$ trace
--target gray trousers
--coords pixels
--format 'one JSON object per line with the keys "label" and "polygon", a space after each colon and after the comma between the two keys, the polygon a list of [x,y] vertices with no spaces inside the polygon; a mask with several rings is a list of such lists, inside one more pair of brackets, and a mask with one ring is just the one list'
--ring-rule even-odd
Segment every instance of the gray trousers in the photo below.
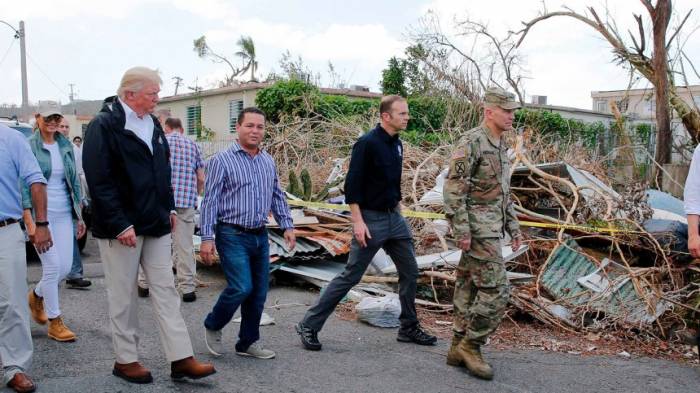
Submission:
{"label": "gray trousers", "polygon": [[333,279],[321,294],[317,304],[310,308],[305,315],[302,323],[316,331],[320,331],[324,324],[339,302],[343,299],[353,286],[358,284],[374,256],[380,248],[384,249],[396,265],[399,276],[399,296],[401,307],[400,321],[402,329],[409,329],[418,324],[415,306],[416,282],[418,271],[411,232],[405,220],[398,211],[384,212],[368,210],[361,210],[362,215],[372,238],[367,240],[367,247],[360,247],[355,238],[352,241],[348,260],[345,270]]}
{"label": "gray trousers", "polygon": [[7,384],[16,374],[21,372],[26,373],[31,364],[33,349],[33,345],[30,331],[29,312],[27,297],[28,290],[25,243],[25,239],[19,225],[15,223],[4,227],[0,227],[0,359],[3,365],[4,372],[3,385]]}

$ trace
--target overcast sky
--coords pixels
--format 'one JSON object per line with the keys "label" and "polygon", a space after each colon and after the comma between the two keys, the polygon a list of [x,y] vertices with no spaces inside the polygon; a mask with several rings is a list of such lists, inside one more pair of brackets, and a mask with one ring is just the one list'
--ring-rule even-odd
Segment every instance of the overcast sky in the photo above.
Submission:
{"label": "overcast sky", "polygon": [[[305,63],[328,82],[328,61],[332,62],[341,78],[349,84],[366,85],[377,91],[382,71],[391,55],[401,56],[409,43],[407,33],[430,9],[441,17],[443,27],[449,31],[454,19],[470,18],[485,23],[497,34],[518,28],[521,21],[533,18],[542,8],[541,0],[387,0],[383,1],[273,0],[240,1],[224,0],[128,0],[97,2],[77,0],[0,0],[0,19],[16,27],[24,19],[26,26],[30,101],[53,99],[67,103],[71,83],[79,99],[101,99],[114,94],[122,73],[131,66],[142,65],[160,69],[164,82],[162,97],[174,92],[173,76],[183,77],[185,86],[210,86],[225,73],[226,67],[197,57],[191,46],[195,38],[206,34],[210,47],[230,58],[237,49],[235,43],[241,35],[250,35],[255,42],[260,66],[258,77],[279,69],[279,59],[286,50],[303,58]],[[526,95],[547,95],[549,104],[591,108],[590,91],[624,89],[628,83],[627,72],[613,64],[609,46],[589,27],[568,17],[545,22],[534,28],[522,48],[527,72]],[[19,44],[8,27],[0,24],[0,103],[21,103]],[[639,0],[614,0],[607,4],[622,34],[634,26],[633,13],[646,14]],[[586,5],[594,5],[603,15],[606,3],[601,0],[546,1],[549,11],[565,5],[582,12]],[[700,70],[700,32],[694,32],[684,49]],[[691,0],[675,0],[674,26],[698,2]],[[700,10],[694,10],[684,29],[685,37],[700,26]],[[690,83],[698,83],[698,77],[692,77]]]}

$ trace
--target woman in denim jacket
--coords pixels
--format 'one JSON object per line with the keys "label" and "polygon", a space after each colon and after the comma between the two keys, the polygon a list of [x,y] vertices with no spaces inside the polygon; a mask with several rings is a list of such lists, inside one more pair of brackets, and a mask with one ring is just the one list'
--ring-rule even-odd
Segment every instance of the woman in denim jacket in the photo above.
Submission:
{"label": "woman in denim jacket", "polygon": [[32,150],[47,181],[48,210],[48,222],[34,222],[30,213],[32,208],[30,193],[26,186],[22,186],[23,202],[25,210],[24,218],[29,234],[33,233],[35,226],[48,225],[53,241],[53,246],[46,252],[39,255],[42,265],[42,278],[35,288],[29,292],[28,299],[32,317],[39,325],[49,322],[48,336],[57,341],[75,341],[76,335],[64,325],[59,305],[58,286],[70,271],[73,258],[74,234],[73,220],[78,220],[77,234],[78,238],[86,231],[81,216],[80,208],[81,194],[73,149],[69,140],[57,131],[62,118],[59,104],[52,102],[45,102],[36,117],[36,130],[28,140]]}

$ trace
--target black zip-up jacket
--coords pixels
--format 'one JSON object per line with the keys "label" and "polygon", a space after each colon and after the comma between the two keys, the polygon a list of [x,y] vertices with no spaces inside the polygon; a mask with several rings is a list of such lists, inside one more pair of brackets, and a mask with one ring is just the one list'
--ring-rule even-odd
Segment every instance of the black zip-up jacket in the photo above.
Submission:
{"label": "black zip-up jacket", "polygon": [[92,203],[92,231],[95,238],[114,239],[132,224],[137,236],[146,236],[161,237],[171,232],[169,216],[175,209],[171,183],[170,152],[164,133],[157,119],[153,115],[154,127],[152,140],[153,154],[146,144],[133,132],[125,128],[125,112],[120,102],[114,96],[106,99],[101,110],[89,124],[86,131],[83,148],[83,165]]}
{"label": "black zip-up jacket", "polygon": [[358,204],[361,209],[384,211],[395,209],[401,199],[401,184],[403,149],[401,141],[397,135],[391,136],[377,123],[377,126],[364,135],[354,144],[348,171],[345,182],[345,201],[349,204]]}

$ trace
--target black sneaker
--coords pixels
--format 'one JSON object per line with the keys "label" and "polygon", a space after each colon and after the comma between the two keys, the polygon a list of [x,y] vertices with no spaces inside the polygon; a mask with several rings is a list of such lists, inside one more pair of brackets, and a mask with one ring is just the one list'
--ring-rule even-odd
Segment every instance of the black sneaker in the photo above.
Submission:
{"label": "black sneaker", "polygon": [[138,297],[144,298],[149,297],[149,288],[143,288],[139,286],[137,286]]}
{"label": "black sneaker", "polygon": [[92,284],[90,280],[85,279],[81,277],[82,278],[68,279],[66,280],[66,284],[67,284],[69,288],[79,289],[83,289],[88,287]]}
{"label": "black sneaker", "polygon": [[182,296],[183,303],[184,302],[192,302],[196,301],[197,297],[196,298],[196,294],[193,290],[193,292],[185,293]]}
{"label": "black sneaker", "polygon": [[434,345],[437,341],[437,337],[426,333],[422,329],[419,324],[409,329],[400,328],[397,337],[397,341],[404,342],[412,342],[421,345]]}
{"label": "black sneaker", "polygon": [[296,331],[300,336],[301,341],[304,347],[308,350],[317,351],[322,349],[322,345],[319,341],[317,336],[317,332],[310,328],[304,325],[300,321],[295,327]]}

